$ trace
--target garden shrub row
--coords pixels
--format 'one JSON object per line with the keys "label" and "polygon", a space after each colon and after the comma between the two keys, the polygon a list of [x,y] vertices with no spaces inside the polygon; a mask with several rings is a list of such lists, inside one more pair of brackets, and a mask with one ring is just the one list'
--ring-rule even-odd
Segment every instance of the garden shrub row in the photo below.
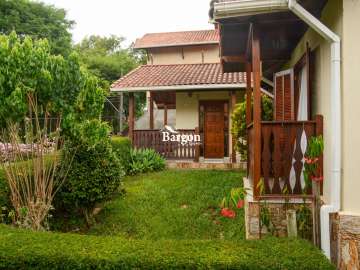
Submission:
{"label": "garden shrub row", "polygon": [[304,240],[271,238],[259,241],[243,241],[239,242],[219,241],[199,241],[189,240],[177,241],[171,240],[153,241],[130,240],[117,237],[104,237],[28,231],[13,228],[0,224],[0,269],[118,269],[222,269],[273,270],[277,269],[306,270],[331,270],[335,269],[320,251]]}

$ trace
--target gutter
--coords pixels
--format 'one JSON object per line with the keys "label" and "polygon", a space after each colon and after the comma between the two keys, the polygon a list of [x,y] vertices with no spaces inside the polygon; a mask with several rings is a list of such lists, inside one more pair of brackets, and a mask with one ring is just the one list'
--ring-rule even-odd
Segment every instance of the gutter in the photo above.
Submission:
{"label": "gutter", "polygon": [[341,163],[342,159],[341,130],[342,125],[341,118],[341,38],[294,0],[244,0],[242,1],[228,2],[215,4],[214,16],[216,20],[228,17],[233,17],[253,15],[258,14],[284,11],[289,10],[295,14],[315,31],[331,44],[331,87],[330,91],[331,107],[331,131],[332,129],[331,144],[333,147],[333,151],[330,156],[331,162],[330,187],[331,186],[330,203],[321,207],[320,212],[321,234],[321,247],[326,256],[330,259],[330,213],[335,213],[340,211],[341,191]]}

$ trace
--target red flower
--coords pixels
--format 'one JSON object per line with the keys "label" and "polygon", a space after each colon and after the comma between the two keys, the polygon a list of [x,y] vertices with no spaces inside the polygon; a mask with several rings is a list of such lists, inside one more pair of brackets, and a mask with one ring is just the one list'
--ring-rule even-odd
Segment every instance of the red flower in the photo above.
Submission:
{"label": "red flower", "polygon": [[239,200],[237,204],[237,208],[240,209],[244,207],[244,200]]}
{"label": "red flower", "polygon": [[311,180],[315,182],[320,182],[324,180],[323,176],[318,177],[314,176],[313,177],[312,175]]}
{"label": "red flower", "polygon": [[221,214],[223,217],[232,218],[232,219],[235,218],[236,214],[235,211],[232,210],[227,208],[223,208],[221,211]]}
{"label": "red flower", "polygon": [[318,162],[319,160],[319,158],[306,158],[305,156],[304,160],[306,164],[314,164]]}

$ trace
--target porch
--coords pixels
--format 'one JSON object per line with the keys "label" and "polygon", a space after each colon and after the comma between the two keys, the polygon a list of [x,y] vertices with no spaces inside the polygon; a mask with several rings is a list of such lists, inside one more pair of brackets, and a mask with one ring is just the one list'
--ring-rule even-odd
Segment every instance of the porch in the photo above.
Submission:
{"label": "porch", "polygon": [[[304,177],[304,161],[308,143],[312,137],[323,135],[323,116],[315,114],[313,90],[316,86],[313,79],[316,72],[315,54],[307,44],[302,56],[297,54],[296,62],[291,60],[297,45],[308,28],[302,21],[293,14],[284,12],[266,14],[244,15],[240,17],[224,16],[220,15],[220,3],[216,20],[221,26],[221,57],[224,72],[246,72],[246,116],[248,155],[247,176],[253,195],[254,200],[259,201],[267,199],[308,199],[312,202],[315,198],[313,188],[306,185]],[[262,91],[263,81],[267,81],[271,86],[268,90],[274,94],[274,113],[272,121],[262,121]],[[312,6],[312,11],[317,14],[323,5],[319,3]],[[320,161],[321,175],[323,168],[323,157]]]}
{"label": "porch", "polygon": [[[129,96],[129,115],[128,119],[129,135],[134,147],[139,149],[148,148],[153,149],[167,159],[170,166],[180,168],[218,168],[223,169],[241,167],[230,164],[238,164],[240,160],[236,153],[231,133],[231,114],[235,107],[236,103],[243,99],[245,90],[245,73],[237,73],[223,74],[219,64],[190,64],[188,65],[163,65],[143,66],[121,79],[113,85],[112,92],[127,92]],[[141,126],[135,117],[135,95],[139,92],[147,92],[147,114],[142,117]],[[171,109],[171,118],[168,117]]]}

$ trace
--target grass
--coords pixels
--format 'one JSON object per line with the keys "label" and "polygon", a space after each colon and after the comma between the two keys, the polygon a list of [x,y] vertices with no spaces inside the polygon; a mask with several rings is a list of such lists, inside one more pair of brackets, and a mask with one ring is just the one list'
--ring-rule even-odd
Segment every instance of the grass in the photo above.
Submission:
{"label": "grass", "polygon": [[241,186],[243,174],[238,172],[210,171],[165,171],[159,173],[155,173],[126,178],[124,182],[126,194],[115,198],[106,204],[104,209],[98,217],[98,223],[89,230],[87,235],[40,232],[33,232],[0,225],[0,269],[155,269],[232,269],[255,270],[335,270],[335,268],[316,247],[307,241],[299,239],[277,238],[267,238],[260,240],[250,241],[244,240],[244,214],[242,209],[237,211],[237,217],[233,221],[219,216],[219,202],[232,188]]}
{"label": "grass", "polygon": [[174,240],[184,240],[188,239],[207,240],[225,239],[234,241],[244,239],[244,225],[243,210],[238,210],[236,219],[230,220],[219,216],[219,205],[222,199],[232,188],[241,186],[243,174],[235,171],[180,171],[168,170],[163,172],[148,174],[132,177],[127,177],[124,182],[126,194],[118,197],[106,204],[102,212],[97,218],[98,222],[88,233],[95,235],[113,235],[134,239],[157,240],[169,239]]}

